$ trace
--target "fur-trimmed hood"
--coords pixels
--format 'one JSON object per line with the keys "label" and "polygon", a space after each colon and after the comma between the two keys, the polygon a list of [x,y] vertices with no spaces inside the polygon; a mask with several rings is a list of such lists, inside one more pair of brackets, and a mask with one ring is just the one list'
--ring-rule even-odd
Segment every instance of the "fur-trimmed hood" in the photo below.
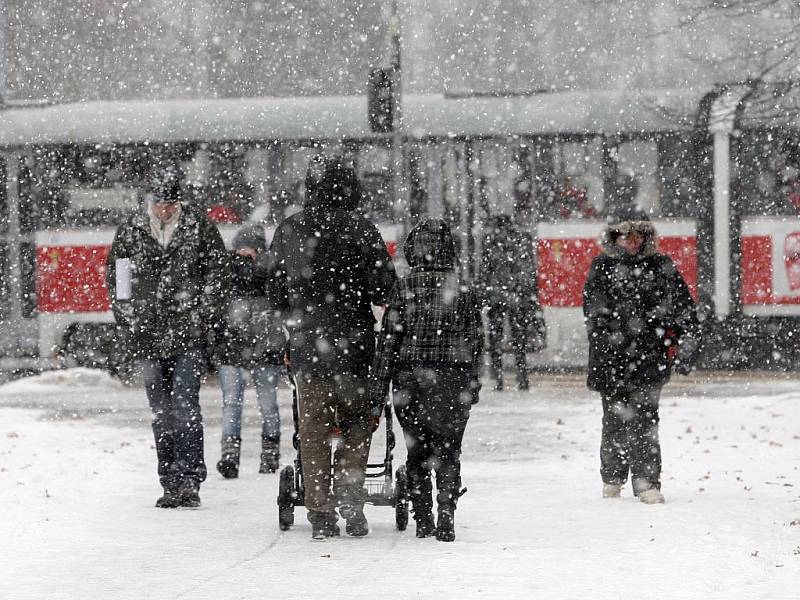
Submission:
{"label": "fur-trimmed hood", "polygon": [[[635,259],[654,255],[657,251],[656,242],[656,231],[654,226],[650,220],[626,220],[609,224],[603,233],[600,240],[603,253],[610,257],[617,259],[633,258]],[[643,243],[638,253],[632,256],[627,255],[626,251],[615,243],[621,235],[626,235],[631,232],[636,232],[641,234],[644,239]]]}

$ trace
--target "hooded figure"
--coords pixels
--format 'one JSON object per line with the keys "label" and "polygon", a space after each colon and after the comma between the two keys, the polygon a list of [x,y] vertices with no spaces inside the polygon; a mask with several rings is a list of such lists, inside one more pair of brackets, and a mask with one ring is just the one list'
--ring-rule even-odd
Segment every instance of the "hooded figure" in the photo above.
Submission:
{"label": "hooded figure", "polygon": [[[315,538],[330,536],[337,532],[335,509],[337,505],[351,535],[365,535],[368,531],[363,512],[363,483],[373,423],[369,414],[366,376],[375,351],[374,317],[371,306],[385,304],[396,277],[386,246],[377,228],[356,210],[361,197],[361,189],[355,171],[340,158],[312,159],[307,174],[306,203],[302,211],[285,219],[276,230],[269,253],[269,290],[273,307],[280,312],[290,335],[289,352],[297,386],[300,442],[305,488],[305,501]],[[333,498],[330,493],[331,480],[329,435],[334,424],[343,430],[343,444],[337,449]]]}
{"label": "hooded figure", "polygon": [[617,497],[630,472],[635,493],[643,502],[664,502],[660,490],[661,455],[658,440],[658,405],[661,388],[669,379],[673,365],[679,372],[689,373],[698,344],[698,324],[695,305],[685,281],[670,258],[657,252],[655,228],[644,213],[633,208],[613,215],[601,239],[602,253],[593,260],[584,289],[583,306],[589,341],[588,387],[601,393],[604,411],[601,453],[601,474],[605,485],[604,495]]}
{"label": "hooded figure", "polygon": [[482,260],[481,279],[484,295],[484,301],[488,307],[489,353],[497,391],[503,389],[502,345],[506,319],[509,323],[519,389],[528,389],[527,354],[529,347],[529,337],[534,349],[540,349],[544,346],[545,327],[538,300],[536,285],[536,254],[531,236],[515,227],[510,216],[501,214],[493,217],[488,221],[482,247]]}
{"label": "hooded figure", "polygon": [[[394,404],[407,441],[407,470],[418,537],[434,535],[443,542],[455,539],[454,514],[460,491],[460,461],[461,445],[471,406],[478,400],[480,363],[483,346],[483,333],[477,295],[460,280],[455,270],[455,244],[449,228],[441,219],[424,218],[409,234],[404,246],[404,253],[411,270],[393,289],[382,323],[377,354],[370,374],[370,399],[374,412],[379,412],[392,382]],[[438,523],[433,520],[431,469],[436,471],[438,511]]]}

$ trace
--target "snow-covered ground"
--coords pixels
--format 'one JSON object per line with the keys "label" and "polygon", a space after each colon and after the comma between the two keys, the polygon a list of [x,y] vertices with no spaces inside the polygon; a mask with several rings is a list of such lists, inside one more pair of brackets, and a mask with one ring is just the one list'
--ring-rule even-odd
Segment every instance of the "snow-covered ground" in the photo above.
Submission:
{"label": "snow-covered ground", "polygon": [[[485,393],[469,424],[463,459],[464,480],[469,489],[457,511],[457,542],[450,544],[414,539],[413,522],[405,533],[396,532],[391,508],[369,507],[370,536],[313,542],[301,508],[293,530],[279,532],[276,511],[277,476],[257,474],[257,412],[249,397],[241,479],[226,482],[214,471],[219,439],[218,389],[212,383],[203,387],[207,458],[211,472],[201,491],[203,506],[198,510],[158,510],[152,504],[159,493],[148,411],[142,390],[123,387],[97,371],[73,370],[0,385],[0,597],[61,599],[224,598],[742,598],[797,599],[800,590],[800,376],[706,374],[675,381],[666,388],[662,406],[665,506],[646,506],[634,501],[628,488],[620,500],[602,500],[598,466],[600,407],[597,397],[584,388],[582,376],[537,375],[530,392]],[[281,389],[284,461],[291,457],[289,393]]]}

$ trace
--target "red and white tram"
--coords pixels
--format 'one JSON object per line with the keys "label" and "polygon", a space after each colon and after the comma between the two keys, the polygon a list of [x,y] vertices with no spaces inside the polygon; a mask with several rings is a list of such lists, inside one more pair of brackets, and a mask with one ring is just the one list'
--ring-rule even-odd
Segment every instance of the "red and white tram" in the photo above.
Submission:
{"label": "red and white tram", "polygon": [[186,172],[187,194],[216,220],[228,241],[242,221],[261,222],[269,232],[286,213],[303,202],[306,161],[319,151],[350,154],[367,191],[366,213],[380,225],[392,252],[408,226],[420,214],[443,216],[457,232],[465,276],[477,279],[483,225],[492,214],[509,213],[536,238],[538,250],[537,283],[548,334],[548,347],[532,359],[541,365],[568,367],[584,364],[586,344],[580,306],[582,286],[604,224],[603,215],[620,202],[633,202],[653,217],[661,249],[672,256],[701,304],[723,365],[789,363],[794,344],[777,344],[797,335],[800,311],[800,157],[797,127],[742,119],[727,94],[679,90],[654,90],[634,92],[564,92],[501,97],[410,96],[403,99],[403,127],[395,137],[370,133],[365,97],[269,98],[143,102],[102,102],[4,109],[0,114],[0,149],[5,180],[0,205],[4,219],[0,219],[0,367],[44,367],[72,361],[103,364],[114,341],[102,266],[117,224],[128,212],[140,210],[147,174],[165,160],[180,161]]}

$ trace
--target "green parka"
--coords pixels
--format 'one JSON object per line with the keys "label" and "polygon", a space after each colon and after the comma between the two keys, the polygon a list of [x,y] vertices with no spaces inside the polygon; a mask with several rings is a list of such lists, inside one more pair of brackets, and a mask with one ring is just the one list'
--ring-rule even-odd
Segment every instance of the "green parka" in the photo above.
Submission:
{"label": "green parka", "polygon": [[[138,213],[118,228],[107,259],[106,281],[116,322],[124,334],[127,349],[133,359],[177,356],[193,349],[207,347],[214,324],[220,321],[225,310],[230,286],[230,271],[229,260],[219,231],[208,219],[184,206],[172,238],[164,249],[151,234],[149,215]],[[117,259],[130,259],[132,275],[131,299],[117,299],[116,276]]]}

